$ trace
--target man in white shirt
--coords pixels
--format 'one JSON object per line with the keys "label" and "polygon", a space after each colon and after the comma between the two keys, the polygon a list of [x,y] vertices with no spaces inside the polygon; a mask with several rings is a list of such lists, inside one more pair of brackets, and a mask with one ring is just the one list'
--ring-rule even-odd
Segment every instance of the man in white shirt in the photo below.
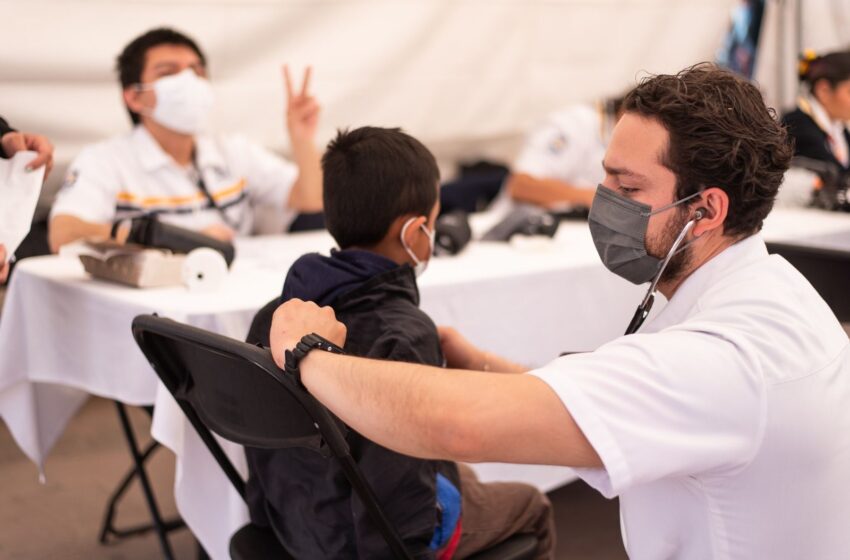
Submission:
{"label": "man in white shirt", "polygon": [[[295,161],[295,165],[239,136],[210,136],[203,133],[212,104],[212,91],[207,78],[207,64],[203,53],[192,39],[172,29],[154,29],[133,40],[117,59],[124,101],[135,126],[131,133],[85,148],[74,161],[51,211],[49,238],[52,250],[81,237],[110,235],[114,221],[144,214],[156,214],[160,219],[225,240],[255,232],[281,231],[295,212],[317,212],[322,207],[320,156],[314,142],[320,107],[309,91],[310,69],[306,72],[302,88],[296,91],[285,68],[287,95],[287,125]],[[127,236],[128,227],[116,230],[119,241]]]}
{"label": "man in white shirt", "polygon": [[604,178],[601,163],[614,125],[619,117],[622,96],[594,104],[576,104],[551,114],[529,133],[506,181],[506,189],[512,199],[517,202],[533,204],[547,208],[572,207],[589,207],[592,202],[596,185]]}
{"label": "man in white shirt", "polygon": [[[632,559],[752,559],[850,559],[850,342],[834,315],[808,282],[780,256],[770,256],[759,233],[792,156],[786,134],[754,86],[709,64],[646,79],[628,95],[605,157],[606,176],[591,210],[590,229],[605,266],[636,283],[656,278],[669,303],[642,331],[609,342],[593,352],[562,357],[533,373],[475,348],[450,329],[443,332],[444,352],[452,371],[308,351],[303,344],[289,355],[304,385],[348,425],[378,443],[412,456],[466,460],[568,465],[606,496],[620,496],[625,545]],[[293,301],[277,309],[271,332],[272,351],[279,364],[305,333],[314,332],[340,343],[346,336],[330,309]],[[518,375],[494,375],[492,371],[514,372]]]}

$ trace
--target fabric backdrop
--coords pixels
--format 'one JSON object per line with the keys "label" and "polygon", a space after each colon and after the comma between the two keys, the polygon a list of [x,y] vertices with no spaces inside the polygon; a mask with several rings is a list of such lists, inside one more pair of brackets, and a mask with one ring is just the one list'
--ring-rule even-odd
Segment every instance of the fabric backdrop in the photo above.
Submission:
{"label": "fabric backdrop", "polygon": [[0,49],[0,113],[18,128],[46,133],[56,144],[58,168],[47,185],[51,191],[61,179],[63,168],[83,145],[129,129],[114,71],[115,57],[129,40],[153,26],[171,25],[195,37],[208,55],[217,102],[214,119],[218,130],[243,132],[251,138],[285,153],[289,145],[283,130],[283,92],[279,64],[289,62],[297,75],[307,63],[315,66],[313,89],[324,106],[318,141],[325,143],[338,127],[368,124],[401,126],[427,143],[442,162],[481,156],[511,159],[523,131],[546,113],[569,103],[622,92],[643,72],[670,72],[699,61],[714,59],[736,0],[59,0],[0,0],[4,48]]}

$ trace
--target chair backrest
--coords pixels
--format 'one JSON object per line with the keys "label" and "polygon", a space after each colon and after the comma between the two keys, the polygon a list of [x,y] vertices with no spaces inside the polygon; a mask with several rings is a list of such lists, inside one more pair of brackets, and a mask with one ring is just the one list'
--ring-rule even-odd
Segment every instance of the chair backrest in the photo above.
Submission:
{"label": "chair backrest", "polygon": [[209,430],[226,439],[243,445],[274,449],[292,447],[309,448],[326,456],[333,455],[339,460],[348,479],[370,512],[374,521],[397,558],[410,558],[399,536],[382,511],[373,492],[351,456],[344,435],[346,428],[290,376],[285,375],[277,366],[268,350],[197,328],[153,315],[139,315],[132,322],[133,336],[153,368],[238,491],[245,498],[244,482]]}
{"label": "chair backrest", "polygon": [[780,255],[801,272],[825,300],[841,322],[850,322],[850,300],[847,296],[847,287],[850,282],[850,248],[845,251],[831,248],[810,246],[800,244],[767,242],[768,252]]}

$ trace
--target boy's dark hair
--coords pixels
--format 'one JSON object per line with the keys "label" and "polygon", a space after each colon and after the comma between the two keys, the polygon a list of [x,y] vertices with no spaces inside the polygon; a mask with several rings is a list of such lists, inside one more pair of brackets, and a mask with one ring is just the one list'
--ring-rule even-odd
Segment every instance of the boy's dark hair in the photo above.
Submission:
{"label": "boy's dark hair", "polygon": [[833,52],[823,55],[817,55],[807,56],[801,60],[799,78],[813,88],[819,80],[826,80],[832,89],[841,82],[850,80],[850,50],[845,51]]}
{"label": "boy's dark hair", "polygon": [[772,208],[778,189],[789,166],[793,151],[784,127],[777,122],[774,110],[767,108],[758,89],[737,75],[710,64],[704,63],[687,68],[676,75],[659,75],[646,78],[625,97],[624,112],[655,119],[670,133],[667,149],[661,162],[677,176],[676,199],[681,199],[705,188],[719,187],[729,196],[729,209],[723,228],[724,234],[735,237],[745,237],[760,230],[764,219]]}
{"label": "boy's dark hair", "polygon": [[[118,56],[116,62],[116,68],[122,88],[124,89],[140,82],[148,50],[156,46],[164,44],[185,46],[195,51],[204,66],[206,66],[206,57],[193,39],[175,30],[168,28],[157,28],[149,31],[131,41]],[[133,123],[137,125],[140,121],[139,115],[128,108],[128,112]]]}
{"label": "boy's dark hair", "polygon": [[322,159],[324,213],[327,228],[342,250],[353,246],[370,247],[383,240],[395,219],[407,214],[428,216],[436,203],[439,172],[434,156],[421,142],[397,128],[362,127],[354,130],[340,130],[336,138],[330,142]]}

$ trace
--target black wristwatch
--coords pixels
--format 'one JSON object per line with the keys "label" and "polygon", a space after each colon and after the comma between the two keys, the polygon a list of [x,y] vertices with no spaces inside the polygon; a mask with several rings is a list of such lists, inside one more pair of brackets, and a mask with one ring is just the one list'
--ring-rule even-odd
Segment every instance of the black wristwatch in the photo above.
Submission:
{"label": "black wristwatch", "polygon": [[344,354],[344,350],[338,346],[319,335],[314,333],[311,333],[304,336],[296,345],[294,349],[285,351],[285,372],[294,376],[298,384],[302,386],[299,365],[306,355],[313,350],[322,350],[338,354]]}

